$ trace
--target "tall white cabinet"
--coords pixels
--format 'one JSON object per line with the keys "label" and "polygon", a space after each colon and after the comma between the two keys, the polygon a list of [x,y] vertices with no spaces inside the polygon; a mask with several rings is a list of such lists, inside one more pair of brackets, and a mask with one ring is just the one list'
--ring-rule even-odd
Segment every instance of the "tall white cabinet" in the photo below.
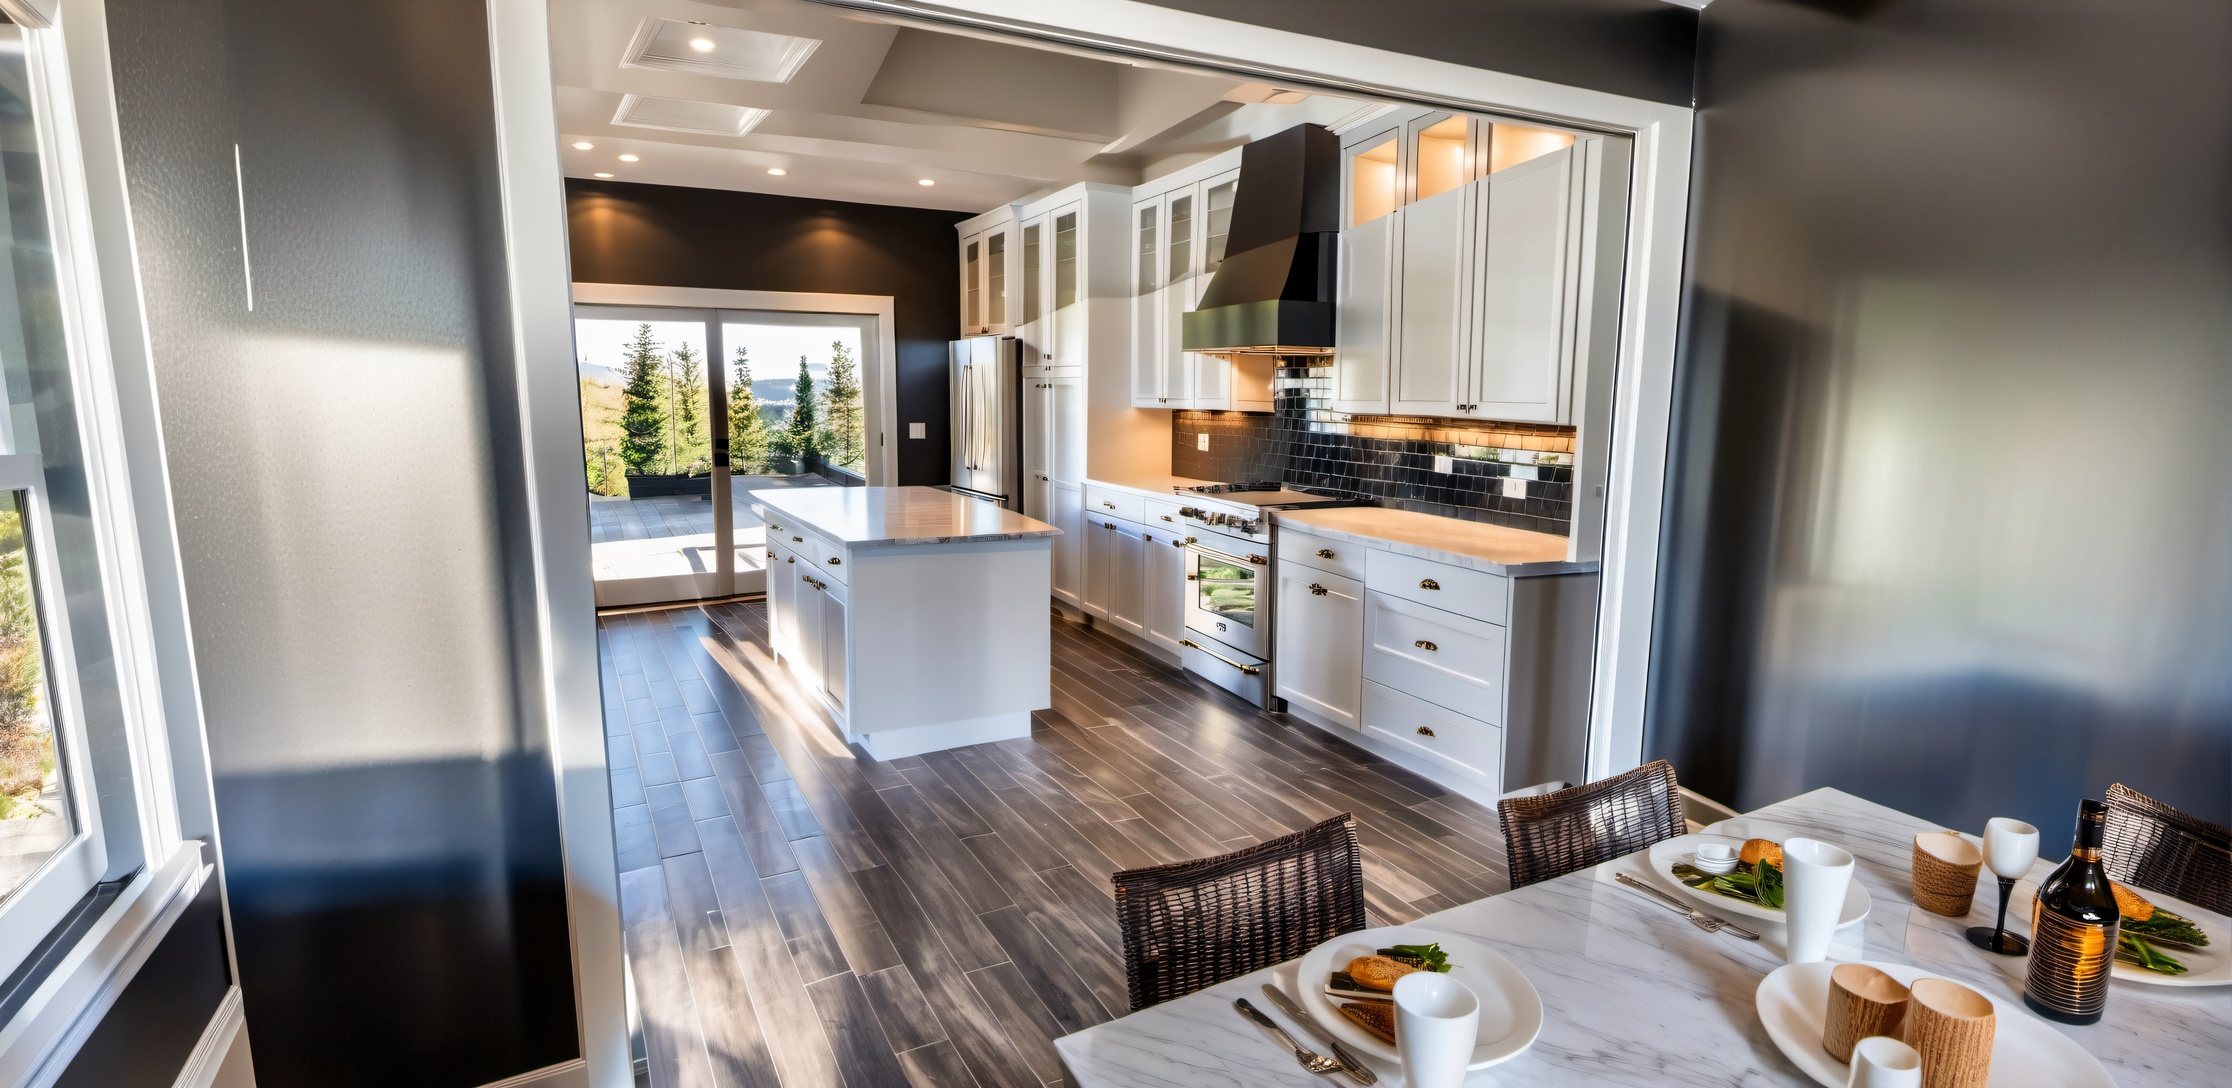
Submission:
{"label": "tall white cabinet", "polygon": [[1182,347],[1183,315],[1197,308],[1210,280],[1225,257],[1233,210],[1239,194],[1238,148],[1196,166],[1144,185],[1135,191],[1128,248],[1131,256],[1132,405],[1141,408],[1271,411],[1270,361],[1187,353]]}

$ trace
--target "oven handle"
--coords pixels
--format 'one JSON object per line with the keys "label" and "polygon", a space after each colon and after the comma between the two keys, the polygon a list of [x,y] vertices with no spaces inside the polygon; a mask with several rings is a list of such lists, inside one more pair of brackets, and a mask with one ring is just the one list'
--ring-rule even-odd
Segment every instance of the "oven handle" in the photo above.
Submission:
{"label": "oven handle", "polygon": [[1234,565],[1254,567],[1267,567],[1270,561],[1266,558],[1257,556],[1243,557],[1229,554],[1192,542],[1181,545],[1187,550],[1216,561]]}
{"label": "oven handle", "polygon": [[1260,675],[1260,667],[1244,664],[1233,660],[1206,648],[1191,639],[1180,639],[1181,646],[1192,648],[1208,656],[1237,670],[1245,675]]}

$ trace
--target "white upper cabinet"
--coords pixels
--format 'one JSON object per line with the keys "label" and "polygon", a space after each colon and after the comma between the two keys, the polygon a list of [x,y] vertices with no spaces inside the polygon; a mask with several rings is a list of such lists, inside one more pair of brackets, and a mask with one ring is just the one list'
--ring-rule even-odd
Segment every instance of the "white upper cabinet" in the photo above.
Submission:
{"label": "white upper cabinet", "polygon": [[1443,416],[1459,414],[1459,405],[1468,382],[1467,365],[1470,267],[1474,187],[1468,185],[1445,191],[1404,207],[1398,221],[1401,232],[1397,276],[1402,288],[1396,298],[1394,348],[1399,359],[1389,409],[1396,414]]}
{"label": "white upper cabinet", "polygon": [[1194,408],[1194,375],[1198,358],[1182,349],[1183,313],[1193,309],[1202,286],[1197,275],[1197,196],[1191,187],[1170,193],[1164,200],[1165,236],[1161,259],[1164,264],[1160,361],[1165,373],[1160,383],[1165,408]]}
{"label": "white upper cabinet", "polygon": [[1169,407],[1166,384],[1167,374],[1162,359],[1165,320],[1163,250],[1165,202],[1160,196],[1134,203],[1132,219],[1132,400],[1135,407]]}
{"label": "white upper cabinet", "polygon": [[1020,229],[1013,207],[1002,207],[959,224],[959,265],[961,277],[961,331],[964,336],[1009,333],[1022,324],[1020,289],[1023,277],[1016,271]]}
{"label": "white upper cabinet", "polygon": [[1568,324],[1573,244],[1578,236],[1573,214],[1573,148],[1567,147],[1493,175],[1484,182],[1485,235],[1479,271],[1477,334],[1479,348],[1468,414],[1510,421],[1557,423],[1568,422],[1572,360]]}
{"label": "white upper cabinet", "polygon": [[1238,191],[1237,148],[1209,162],[1138,188],[1142,196],[1135,204],[1132,226],[1134,318],[1132,403],[1135,407],[1267,411],[1271,410],[1270,364],[1236,363],[1222,356],[1185,352],[1183,346],[1183,316],[1197,308],[1225,254]]}
{"label": "white upper cabinet", "polygon": [[1336,311],[1337,347],[1333,371],[1333,410],[1354,414],[1388,414],[1391,358],[1393,245],[1401,213],[1391,212],[1343,230],[1340,240]]}

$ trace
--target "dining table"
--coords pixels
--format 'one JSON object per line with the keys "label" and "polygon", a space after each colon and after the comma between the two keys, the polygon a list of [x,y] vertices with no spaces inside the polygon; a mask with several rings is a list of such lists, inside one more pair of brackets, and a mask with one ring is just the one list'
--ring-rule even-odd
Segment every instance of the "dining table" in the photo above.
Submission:
{"label": "dining table", "polygon": [[[1545,1021],[1533,1045],[1509,1061],[1468,1074],[1466,1088],[1500,1085],[1806,1085],[1814,1082],[1776,1048],[1755,1009],[1755,991],[1783,961],[1777,944],[1702,930],[1681,914],[1615,880],[1621,871],[1652,881],[1644,851],[1419,918],[1410,925],[1468,938],[1493,948],[1516,964],[1540,994]],[[2027,958],[1986,953],[1964,939],[1967,927],[1994,923],[1998,882],[1985,871],[1968,918],[1949,918],[1916,908],[1911,891],[1912,838],[1938,824],[1826,787],[1746,813],[1743,817],[1837,844],[1855,856],[1855,876],[1873,900],[1868,916],[1840,931],[1830,958],[1904,963],[2020,1006]],[[1234,1011],[1233,1001],[1244,996],[1265,1007],[1260,987],[1268,982],[1294,993],[1294,961],[1233,979],[1056,1040],[1056,1045],[1076,1088],[1222,1088],[1349,1084],[1342,1075],[1313,1075]],[[2087,1026],[2052,1025],[2096,1058],[2120,1087],[2232,1085],[2232,988],[2178,988],[2115,980],[2101,1022]],[[2041,859],[2019,886],[2008,929],[2028,934],[2028,899],[2057,862]],[[1398,1080],[1394,1066],[1372,1060],[1385,1085]]]}

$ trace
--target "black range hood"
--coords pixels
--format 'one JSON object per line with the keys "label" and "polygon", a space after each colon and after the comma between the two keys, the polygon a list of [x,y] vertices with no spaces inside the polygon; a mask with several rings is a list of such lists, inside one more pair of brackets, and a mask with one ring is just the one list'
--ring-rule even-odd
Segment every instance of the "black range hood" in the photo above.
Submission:
{"label": "black range hood", "polygon": [[1244,145],[1225,257],[1212,277],[1197,309],[1182,315],[1182,349],[1188,351],[1221,354],[1330,355],[1334,347],[1334,307],[1340,187],[1338,136],[1323,126],[1306,123]]}

